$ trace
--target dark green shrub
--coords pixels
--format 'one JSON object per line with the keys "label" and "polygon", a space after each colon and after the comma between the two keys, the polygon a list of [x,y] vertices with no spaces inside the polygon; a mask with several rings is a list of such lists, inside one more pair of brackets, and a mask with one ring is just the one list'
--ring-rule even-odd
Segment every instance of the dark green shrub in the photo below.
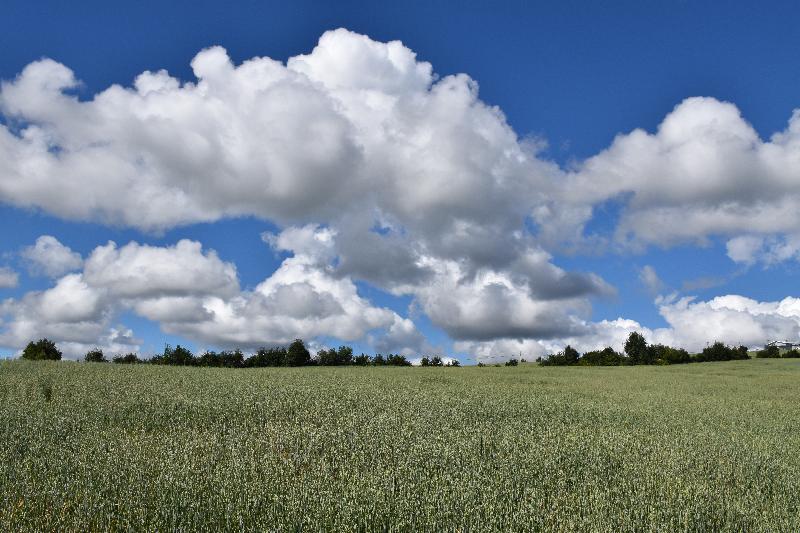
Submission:
{"label": "dark green shrub", "polygon": [[359,366],[366,366],[370,364],[370,357],[367,355],[362,353],[354,358],[353,360],[353,364]]}
{"label": "dark green shrub", "polygon": [[117,355],[112,358],[112,362],[116,364],[135,364],[145,362],[138,358],[137,354],[133,353],[129,353],[124,355]]}
{"label": "dark green shrub", "polygon": [[108,360],[106,359],[102,350],[98,348],[94,348],[96,349],[91,350],[85,355],[84,360],[86,362],[108,362]]}
{"label": "dark green shrub", "polygon": [[35,342],[30,342],[23,351],[21,357],[22,359],[31,360],[61,360],[62,356],[61,352],[56,346],[54,342],[45,338],[43,338]]}
{"label": "dark green shrub", "polygon": [[336,350],[332,348],[328,350],[323,349],[318,351],[317,356],[317,364],[324,366],[345,365],[353,363],[353,352],[352,348],[345,346],[341,346]]}
{"label": "dark green shrub", "polygon": [[397,354],[388,354],[386,361],[387,365],[396,366],[411,366],[411,362],[407,360],[405,356]]}
{"label": "dark green shrub", "polygon": [[596,366],[618,366],[624,364],[625,358],[623,355],[617,352],[610,347],[604,348],[606,349],[587,352],[580,358],[579,365]]}
{"label": "dark green shrub", "polygon": [[774,345],[764,347],[766,348],[758,351],[756,355],[757,358],[780,358],[781,356],[779,348]]}
{"label": "dark green shrub", "polygon": [[191,351],[179,345],[173,348],[170,345],[166,345],[163,353],[152,358],[151,363],[155,364],[181,366],[192,366],[198,362]]}
{"label": "dark green shrub", "polygon": [[649,356],[653,363],[658,364],[685,364],[691,362],[691,356],[685,349],[678,349],[668,346],[660,344],[656,344],[648,346]]}
{"label": "dark green shrub", "polygon": [[541,360],[539,364],[545,366],[563,366],[574,365],[578,363],[580,356],[576,350],[569,345],[567,345],[563,351],[556,354],[552,354]]}
{"label": "dark green shrub", "polygon": [[213,351],[208,351],[196,359],[197,366],[208,367],[241,368],[245,366],[244,354],[239,349],[232,351],[223,351],[218,353]]}
{"label": "dark green shrub", "polygon": [[286,362],[286,349],[282,347],[278,347],[268,348],[262,347],[244,362],[244,366],[249,367],[268,367],[285,366]]}

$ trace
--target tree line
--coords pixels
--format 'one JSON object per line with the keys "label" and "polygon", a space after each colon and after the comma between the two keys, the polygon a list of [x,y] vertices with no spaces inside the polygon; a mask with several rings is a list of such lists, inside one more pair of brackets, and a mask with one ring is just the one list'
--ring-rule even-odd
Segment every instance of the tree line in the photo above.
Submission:
{"label": "tree line", "polygon": [[[354,355],[353,349],[347,346],[319,350],[313,357],[302,339],[297,339],[286,347],[264,347],[247,357],[241,350],[219,351],[208,351],[196,356],[186,347],[166,345],[163,352],[148,359],[139,357],[136,353],[120,354],[108,359],[101,349],[97,348],[88,351],[83,360],[87,362],[110,362],[120,364],[146,364],[181,366],[239,368],[321,366],[412,366],[411,361],[399,354]],[[658,344],[648,344],[641,334],[632,331],[624,345],[624,352],[620,353],[610,347],[581,354],[568,344],[563,351],[535,360],[542,366],[573,366],[665,365],[750,359],[750,354],[746,346],[731,347],[721,342],[715,342],[696,354],[691,354],[684,349]],[[61,360],[62,354],[53,341],[45,338],[30,342],[22,352],[22,360]],[[769,346],[755,353],[756,358],[800,358],[800,350],[794,349],[782,352],[777,346]],[[445,362],[441,356],[421,357],[420,365],[437,367],[446,366],[459,367],[460,363],[455,359]],[[519,361],[511,358],[504,366],[516,366]]]}
{"label": "tree line", "polygon": [[[287,347],[263,347],[248,357],[239,349],[227,351],[207,351],[197,357],[188,349],[179,345],[174,347],[166,345],[163,352],[148,359],[141,358],[135,353],[115,355],[109,360],[101,349],[95,348],[86,353],[83,361],[97,363],[110,362],[120,364],[145,364],[181,366],[239,368],[272,367],[331,366],[411,366],[412,364],[405,356],[398,354],[355,355],[351,347],[341,346],[337,349],[320,349],[314,358],[302,339],[296,339]],[[45,338],[28,344],[22,353],[22,359],[31,360],[59,360],[63,357],[54,342]],[[421,358],[421,366],[461,366],[457,360],[446,362],[439,356]]]}
{"label": "tree line", "polygon": [[588,351],[582,355],[568,344],[563,351],[538,360],[541,365],[548,366],[569,366],[573,365],[588,366],[654,365],[686,364],[690,363],[703,362],[742,360],[751,358],[747,346],[732,347],[720,342],[716,342],[696,354],[691,354],[684,349],[671,347],[661,344],[648,344],[643,335],[637,332],[631,332],[624,345],[624,353],[620,353],[609,347],[600,350]]}

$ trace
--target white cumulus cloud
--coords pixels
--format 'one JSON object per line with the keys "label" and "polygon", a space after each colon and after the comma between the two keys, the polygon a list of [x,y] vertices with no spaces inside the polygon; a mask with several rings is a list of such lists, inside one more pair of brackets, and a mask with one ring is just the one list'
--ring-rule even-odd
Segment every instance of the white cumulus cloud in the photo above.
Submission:
{"label": "white cumulus cloud", "polygon": [[52,278],[56,278],[66,273],[80,269],[83,263],[81,255],[63,244],[54,237],[49,235],[43,235],[36,239],[35,244],[24,248],[20,251],[20,256],[25,260],[33,274],[43,274]]}

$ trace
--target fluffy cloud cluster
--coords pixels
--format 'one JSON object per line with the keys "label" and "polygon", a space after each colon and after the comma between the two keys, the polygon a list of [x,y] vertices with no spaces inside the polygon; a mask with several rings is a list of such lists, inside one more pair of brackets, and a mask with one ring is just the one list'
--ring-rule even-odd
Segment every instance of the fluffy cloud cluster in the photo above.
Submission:
{"label": "fluffy cloud cluster", "polygon": [[183,84],[163,71],[142,73],[131,88],[113,86],[84,102],[68,93],[79,83],[68,67],[47,59],[28,65],[16,80],[2,84],[0,108],[12,126],[0,126],[0,198],[16,205],[35,205],[65,217],[106,221],[149,229],[247,214],[281,222],[308,221],[311,217],[330,219],[355,207],[380,209],[410,225],[485,223],[492,226],[525,216],[527,201],[518,201],[542,186],[547,167],[522,148],[500,111],[479,101],[475,82],[463,75],[435,78],[430,64],[417,61],[414,53],[399,42],[380,43],[342,29],[324,34],[311,54],[290,58],[285,64],[262,56],[235,66],[220,46],[203,50],[191,62],[197,82]]}
{"label": "fluffy cloud cluster", "polygon": [[[122,307],[159,322],[165,330],[213,344],[246,346],[301,337],[369,338],[375,346],[420,350],[428,347],[408,319],[373,305],[357,293],[355,280],[363,280],[395,295],[406,295],[463,349],[479,353],[545,351],[569,341],[581,346],[614,341],[639,324],[626,320],[590,322],[591,297],[613,294],[615,290],[595,274],[567,272],[554,265],[552,252],[613,243],[621,248],[703,241],[719,236],[728,240],[728,256],[736,262],[769,264],[798,257],[800,228],[800,114],[793,115],[786,130],[762,141],[734,105],[709,98],[689,98],[677,106],[652,134],[639,129],[617,137],[608,149],[567,171],[539,157],[536,143],[518,138],[500,110],[479,100],[477,82],[462,74],[440,77],[399,40],[384,44],[342,29],[325,33],[311,52],[282,62],[259,56],[236,66],[221,47],[205,48],[191,62],[196,80],[184,83],[163,71],[141,73],[130,87],[115,85],[84,101],[71,94],[79,82],[70,68],[49,59],[34,62],[0,88],[0,201],[19,206],[34,206],[64,218],[98,221],[156,231],[184,224],[248,215],[276,222],[283,230],[265,240],[292,256],[252,291],[240,289],[235,267],[190,241],[164,248],[132,244],[99,246],[85,261],[47,236],[22,252],[32,271],[59,278],[54,288],[5,303],[2,343],[18,342],[44,314],[43,300],[50,291],[89,291],[86,316],[76,316],[74,334],[91,324],[103,326],[80,338],[99,337]],[[706,303],[678,300],[659,307],[680,345],[695,343],[692,331],[679,319],[691,311],[715,318],[721,311]],[[611,202],[621,207],[612,235],[585,235],[599,207]],[[663,288],[654,270],[645,266],[640,279],[654,294]],[[49,322],[57,332],[68,328],[57,316]],[[13,285],[13,273],[0,274],[0,285]],[[775,312],[767,320],[785,323]]]}
{"label": "fluffy cloud cluster", "polygon": [[55,237],[48,235],[43,235],[36,240],[35,244],[24,248],[19,255],[28,263],[30,271],[34,274],[43,274],[52,278],[56,278],[66,273],[79,269],[83,263],[81,256],[59,242]]}
{"label": "fluffy cloud cluster", "polygon": [[[122,310],[129,310],[159,324],[163,330],[214,346],[252,348],[264,345],[289,342],[295,338],[331,337],[351,341],[371,335],[376,345],[387,350],[411,352],[422,345],[422,337],[410,321],[385,308],[377,308],[359,296],[354,282],[327,271],[324,263],[330,250],[331,235],[328,230],[306,227],[287,231],[272,237],[274,247],[292,253],[275,272],[251,291],[241,291],[235,266],[220,259],[214,251],[204,251],[198,242],[182,240],[173,246],[163,247],[143,245],[133,242],[121,247],[112,242],[96,248],[83,263],[82,272],[64,275],[48,290],[30,292],[20,299],[6,299],[0,307],[0,346],[19,348],[30,340],[44,336],[56,340],[69,357],[79,356],[92,346],[99,346],[111,352],[138,350],[139,344],[129,329],[112,325]],[[57,246],[69,250],[56,240]]]}
{"label": "fluffy cloud cluster", "polygon": [[[758,238],[771,235],[787,236],[795,242],[800,231],[800,214],[796,208],[800,199],[800,111],[794,112],[786,129],[763,142],[734,105],[711,98],[694,97],[684,100],[664,119],[654,134],[639,129],[617,137],[609,148],[586,161],[565,179],[559,199],[568,203],[573,211],[579,213],[571,222],[582,224],[592,215],[584,209],[612,200],[620,201],[623,206],[614,237],[618,244],[638,246],[650,244],[669,245],[684,242],[701,243],[714,236],[727,236],[735,239],[743,235],[752,235]],[[765,251],[773,259],[794,257],[792,253],[776,254]],[[739,248],[745,243],[734,240],[730,247]],[[735,252],[730,256],[736,260],[743,257]],[[748,255],[743,259],[750,261],[756,259]]]}

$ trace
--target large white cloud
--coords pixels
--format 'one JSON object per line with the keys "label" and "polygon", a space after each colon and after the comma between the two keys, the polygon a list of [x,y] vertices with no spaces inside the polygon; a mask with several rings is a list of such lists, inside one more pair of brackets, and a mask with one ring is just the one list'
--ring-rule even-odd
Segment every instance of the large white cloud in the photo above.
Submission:
{"label": "large white cloud", "polygon": [[36,205],[62,216],[84,219],[91,218],[151,229],[248,213],[281,222],[335,217],[342,209],[374,204],[409,223],[444,221],[462,211],[467,220],[503,224],[527,214],[521,193],[533,199],[531,187],[545,183],[540,172],[550,169],[523,149],[500,111],[479,101],[475,82],[464,75],[436,78],[429,63],[417,62],[414,53],[399,42],[380,43],[342,29],[324,34],[311,54],[290,58],[286,65],[269,58],[254,58],[236,67],[220,46],[201,51],[191,63],[197,82],[183,84],[163,71],[142,73],[130,89],[115,85],[84,102],[66,93],[78,83],[70,69],[49,59],[30,64],[15,80],[2,84],[0,108],[10,121],[21,124],[19,133],[0,127],[0,149],[5,156],[0,171],[0,199],[19,205]]}
{"label": "large white cloud", "polygon": [[88,285],[81,274],[68,274],[56,282],[54,286],[46,290],[29,292],[19,300],[10,298],[0,303],[0,346],[19,350],[30,341],[45,337],[55,340],[68,358],[78,358],[87,347],[100,346],[109,349],[129,348],[134,350],[139,347],[131,335],[124,335],[132,341],[128,345],[119,341],[119,330],[110,327],[113,317],[113,304],[104,293]]}
{"label": "large white cloud", "polygon": [[156,247],[133,242],[121,247],[112,242],[96,248],[86,260],[82,272],[65,275],[47,290],[30,292],[21,298],[5,300],[0,308],[0,346],[19,349],[29,341],[45,336],[57,341],[70,357],[80,356],[87,346],[100,346],[112,350],[138,348],[133,333],[125,328],[111,326],[122,311],[129,310],[160,325],[164,331],[184,336],[196,342],[214,346],[252,348],[264,345],[285,344],[298,337],[310,340],[333,337],[346,341],[373,338],[376,346],[404,350],[423,345],[423,340],[412,321],[386,308],[376,307],[359,295],[355,284],[351,279],[337,275],[328,265],[333,235],[329,229],[309,226],[289,229],[266,239],[278,250],[291,252],[277,270],[251,291],[240,291],[235,265],[220,259],[214,251],[204,251],[199,242],[183,240],[172,246]]}
{"label": "large white cloud", "polygon": [[[389,309],[376,307],[358,294],[357,287],[350,278],[336,276],[327,266],[333,238],[330,230],[308,226],[301,228],[291,228],[277,235],[266,236],[266,240],[279,250],[291,251],[293,255],[285,259],[276,271],[251,291],[243,292],[230,298],[209,295],[196,302],[198,310],[202,309],[203,315],[198,319],[193,316],[188,320],[171,319],[149,314],[144,306],[138,307],[142,313],[153,319],[162,318],[164,328],[168,331],[218,345],[233,345],[249,347],[272,343],[286,343],[297,337],[313,338],[328,336],[347,341],[362,339],[372,330],[390,328],[400,317]],[[188,302],[178,302],[182,309]]]}
{"label": "large white cloud", "polygon": [[239,289],[236,267],[232,263],[221,261],[213,250],[203,254],[201,242],[182,240],[173,246],[162,247],[143,245],[132,242],[119,249],[114,241],[96,248],[88,257],[84,269],[84,278],[94,287],[106,289],[115,296],[125,298],[136,298],[193,295],[191,294],[229,296],[237,294]]}
{"label": "large white cloud", "polygon": [[[609,148],[586,161],[564,181],[559,199],[584,215],[570,221],[573,225],[585,223],[592,216],[584,208],[614,199],[624,206],[614,236],[618,244],[638,246],[650,244],[668,245],[685,242],[704,243],[712,236],[721,236],[735,239],[742,235],[797,235],[800,231],[800,213],[796,208],[800,199],[800,112],[795,112],[785,130],[764,141],[744,119],[735,105],[710,98],[687,98],[669,114],[652,134],[639,129],[617,137]],[[730,247],[740,250],[744,242],[735,240]]]}

